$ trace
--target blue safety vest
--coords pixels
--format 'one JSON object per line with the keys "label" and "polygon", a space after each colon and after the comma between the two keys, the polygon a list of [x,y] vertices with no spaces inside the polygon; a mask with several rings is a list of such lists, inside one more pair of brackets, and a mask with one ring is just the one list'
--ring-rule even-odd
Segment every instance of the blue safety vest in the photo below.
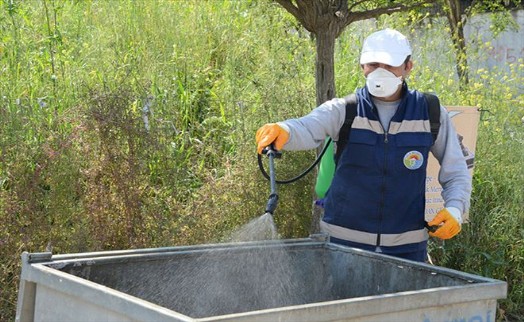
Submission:
{"label": "blue safety vest", "polygon": [[357,94],[358,109],[348,138],[347,145],[338,161],[333,180],[326,197],[324,217],[321,223],[321,229],[332,237],[346,241],[348,245],[370,250],[380,250],[390,254],[420,251],[426,248],[428,235],[424,227],[426,169],[432,140],[427,102],[422,93],[410,90],[404,85],[403,96],[386,134],[381,124],[375,107],[366,88],[358,89]]}

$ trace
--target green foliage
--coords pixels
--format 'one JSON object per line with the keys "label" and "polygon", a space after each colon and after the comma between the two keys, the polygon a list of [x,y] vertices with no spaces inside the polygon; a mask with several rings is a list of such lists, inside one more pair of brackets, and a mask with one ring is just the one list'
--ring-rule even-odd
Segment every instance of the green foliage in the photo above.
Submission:
{"label": "green foliage", "polygon": [[[253,134],[261,124],[303,115],[312,109],[315,101],[314,42],[289,14],[270,1],[77,1],[55,0],[37,1],[3,0],[0,5],[0,222],[0,320],[13,320],[22,251],[38,252],[52,246],[54,253],[62,253],[217,242],[228,238],[231,232],[263,213],[269,192],[269,183],[258,173]],[[452,58],[442,48],[452,48],[442,23],[413,14],[388,16],[376,21],[351,25],[337,41],[336,58],[337,95],[343,96],[363,84],[358,58],[362,40],[373,29],[387,26],[398,28],[413,38],[415,69],[409,81],[412,87],[437,92],[445,104],[478,106],[487,110],[480,128],[470,223],[459,238],[440,247],[435,260],[443,265],[506,280],[510,285],[510,296],[502,305],[508,316],[523,316],[523,241],[522,136],[523,98],[516,85],[523,83],[521,61],[510,72],[477,70],[470,90],[459,93]],[[310,175],[295,184],[279,187],[280,201],[274,218],[283,239],[308,236],[314,176]],[[282,180],[298,174],[314,160],[314,151],[287,153],[277,163],[277,177]]]}

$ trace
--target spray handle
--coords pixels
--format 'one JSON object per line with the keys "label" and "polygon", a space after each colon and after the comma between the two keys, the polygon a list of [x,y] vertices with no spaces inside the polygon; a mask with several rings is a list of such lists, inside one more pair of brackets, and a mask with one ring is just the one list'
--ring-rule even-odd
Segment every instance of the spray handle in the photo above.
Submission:
{"label": "spray handle", "polygon": [[281,158],[282,154],[282,152],[275,149],[273,143],[263,149],[262,154],[267,155],[271,158],[271,157],[280,158]]}
{"label": "spray handle", "polygon": [[278,195],[276,189],[276,179],[274,163],[274,158],[281,158],[282,153],[274,149],[273,143],[262,151],[269,157],[269,175],[271,192],[266,208],[266,212],[271,214],[275,211],[278,201]]}

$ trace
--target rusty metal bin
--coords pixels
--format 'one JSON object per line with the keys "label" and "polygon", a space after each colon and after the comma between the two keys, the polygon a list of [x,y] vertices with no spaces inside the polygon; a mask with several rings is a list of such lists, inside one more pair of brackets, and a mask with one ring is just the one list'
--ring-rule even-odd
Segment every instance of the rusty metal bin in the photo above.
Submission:
{"label": "rusty metal bin", "polygon": [[322,239],[308,238],[304,239],[236,243],[59,255],[47,253],[22,254],[23,263],[16,317],[16,321],[311,321],[495,321],[497,299],[506,298],[507,286],[505,282],[337,245]]}

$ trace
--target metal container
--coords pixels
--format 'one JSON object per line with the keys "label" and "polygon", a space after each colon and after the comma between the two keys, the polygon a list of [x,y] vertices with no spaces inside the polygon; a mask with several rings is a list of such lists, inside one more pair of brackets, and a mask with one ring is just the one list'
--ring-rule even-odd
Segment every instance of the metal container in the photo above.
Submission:
{"label": "metal container", "polygon": [[422,321],[462,321],[491,322],[495,321],[497,299],[506,298],[507,286],[505,282],[337,245],[320,238],[237,243],[59,255],[48,253],[24,253],[16,318],[17,321],[248,321]]}

